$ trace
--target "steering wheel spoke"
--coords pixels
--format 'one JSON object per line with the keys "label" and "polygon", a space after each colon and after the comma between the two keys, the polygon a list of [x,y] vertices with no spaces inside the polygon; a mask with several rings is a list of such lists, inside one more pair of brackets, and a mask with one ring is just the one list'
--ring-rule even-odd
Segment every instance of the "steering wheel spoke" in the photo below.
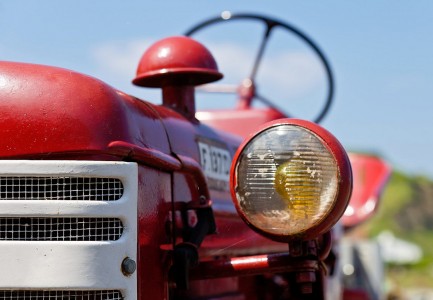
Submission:
{"label": "steering wheel spoke", "polygon": [[[324,104],[318,114],[312,121],[317,123],[321,122],[329,111],[333,99],[334,91],[334,81],[332,72],[328,61],[323,53],[314,41],[301,31],[295,27],[287,23],[261,15],[249,14],[232,14],[224,11],[220,16],[206,20],[193,27],[184,34],[189,37],[198,31],[215,24],[227,22],[235,20],[253,20],[265,23],[265,31],[260,43],[258,51],[255,58],[251,72],[246,79],[251,81],[253,88],[255,85],[255,80],[266,49],[271,36],[271,32],[276,28],[281,28],[293,34],[304,42],[318,57],[324,69],[327,80],[327,84],[328,88]],[[250,102],[248,98],[246,102],[242,92],[246,89],[242,89],[243,82],[239,88],[234,88],[230,85],[224,85],[220,88],[216,88],[214,84],[212,87],[202,87],[201,89],[209,92],[226,93],[239,93],[241,101],[244,101],[248,107]],[[271,107],[278,110],[287,116],[289,115],[279,108],[271,101],[257,93],[256,89],[250,89],[254,93],[250,96],[250,100],[254,98]]]}
{"label": "steering wheel spoke", "polygon": [[259,50],[256,56],[256,58],[254,62],[253,68],[249,78],[252,81],[254,81],[258,70],[259,65],[261,61],[267,44],[273,27],[274,26],[269,23],[265,23],[267,24],[265,33],[264,34],[260,45]]}

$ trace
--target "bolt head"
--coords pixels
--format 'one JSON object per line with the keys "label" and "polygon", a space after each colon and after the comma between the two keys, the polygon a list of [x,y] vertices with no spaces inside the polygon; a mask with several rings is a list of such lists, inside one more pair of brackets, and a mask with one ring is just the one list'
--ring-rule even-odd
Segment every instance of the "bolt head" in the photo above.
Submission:
{"label": "bolt head", "polygon": [[122,268],[122,272],[125,276],[129,276],[132,275],[136,270],[136,262],[132,259],[128,257],[127,257],[122,261],[121,270]]}

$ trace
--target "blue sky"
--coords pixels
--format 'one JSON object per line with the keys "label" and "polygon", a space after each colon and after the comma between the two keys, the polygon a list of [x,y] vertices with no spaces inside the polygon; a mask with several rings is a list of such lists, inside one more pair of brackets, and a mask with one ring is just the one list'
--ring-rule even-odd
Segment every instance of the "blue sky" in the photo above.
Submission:
{"label": "blue sky", "polygon": [[[180,1],[54,1],[40,0],[36,1],[3,1],[0,5],[0,59],[54,65],[71,69],[97,77],[120,89],[145,99],[157,101],[160,93],[132,87],[130,82],[134,76],[139,57],[147,45],[163,37],[181,34],[195,23],[224,11],[260,13],[287,21],[309,34],[324,50],[332,65],[336,81],[336,97],[331,112],[322,125],[335,134],[349,150],[374,152],[383,156],[396,168],[414,174],[426,174],[433,178],[433,162],[429,155],[433,152],[433,38],[433,1],[424,0],[414,1],[336,1],[228,1],[224,0]],[[291,111],[296,107],[296,103],[282,97],[266,75],[261,85],[271,87],[271,97],[275,102]],[[227,32],[227,39],[234,43],[241,39],[240,51],[248,50],[243,41],[246,37]],[[230,45],[217,35],[213,46]],[[284,47],[276,47],[275,57],[286,54]],[[270,61],[269,71],[279,62]],[[312,75],[306,72],[310,81],[314,83]],[[286,95],[295,92],[293,85]],[[294,80],[302,79],[288,76]]]}

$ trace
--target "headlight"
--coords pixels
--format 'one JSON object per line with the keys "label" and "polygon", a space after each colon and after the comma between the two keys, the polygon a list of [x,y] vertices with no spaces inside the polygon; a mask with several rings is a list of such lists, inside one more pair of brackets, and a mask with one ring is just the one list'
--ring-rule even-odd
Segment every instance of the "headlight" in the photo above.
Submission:
{"label": "headlight", "polygon": [[232,167],[231,176],[231,184],[233,200],[240,216],[255,230],[275,240],[282,241],[313,238],[329,230],[343,214],[349,200],[352,186],[352,176],[349,161],[345,151],[336,138],[319,126],[310,122],[291,119],[285,119],[269,124],[242,145],[235,156]]}

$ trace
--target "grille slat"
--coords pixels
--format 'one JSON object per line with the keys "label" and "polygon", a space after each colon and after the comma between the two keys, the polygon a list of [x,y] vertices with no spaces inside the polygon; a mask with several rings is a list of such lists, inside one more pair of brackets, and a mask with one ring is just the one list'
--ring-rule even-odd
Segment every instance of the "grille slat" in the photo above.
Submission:
{"label": "grille slat", "polygon": [[123,232],[123,225],[120,219],[114,218],[59,218],[18,217],[14,218],[0,218],[0,240],[15,241],[111,241],[118,240],[121,236]]}
{"label": "grille slat", "polygon": [[70,200],[93,201],[114,201],[118,200],[122,197],[124,190],[121,180],[114,178],[88,177],[55,177],[11,176],[0,177],[0,200]]}
{"label": "grille slat", "polygon": [[26,290],[0,290],[0,300],[13,300],[17,299],[32,300],[51,300],[55,299],[82,300],[86,299],[99,300],[119,300],[124,299],[120,291],[113,290],[95,291],[48,291]]}

